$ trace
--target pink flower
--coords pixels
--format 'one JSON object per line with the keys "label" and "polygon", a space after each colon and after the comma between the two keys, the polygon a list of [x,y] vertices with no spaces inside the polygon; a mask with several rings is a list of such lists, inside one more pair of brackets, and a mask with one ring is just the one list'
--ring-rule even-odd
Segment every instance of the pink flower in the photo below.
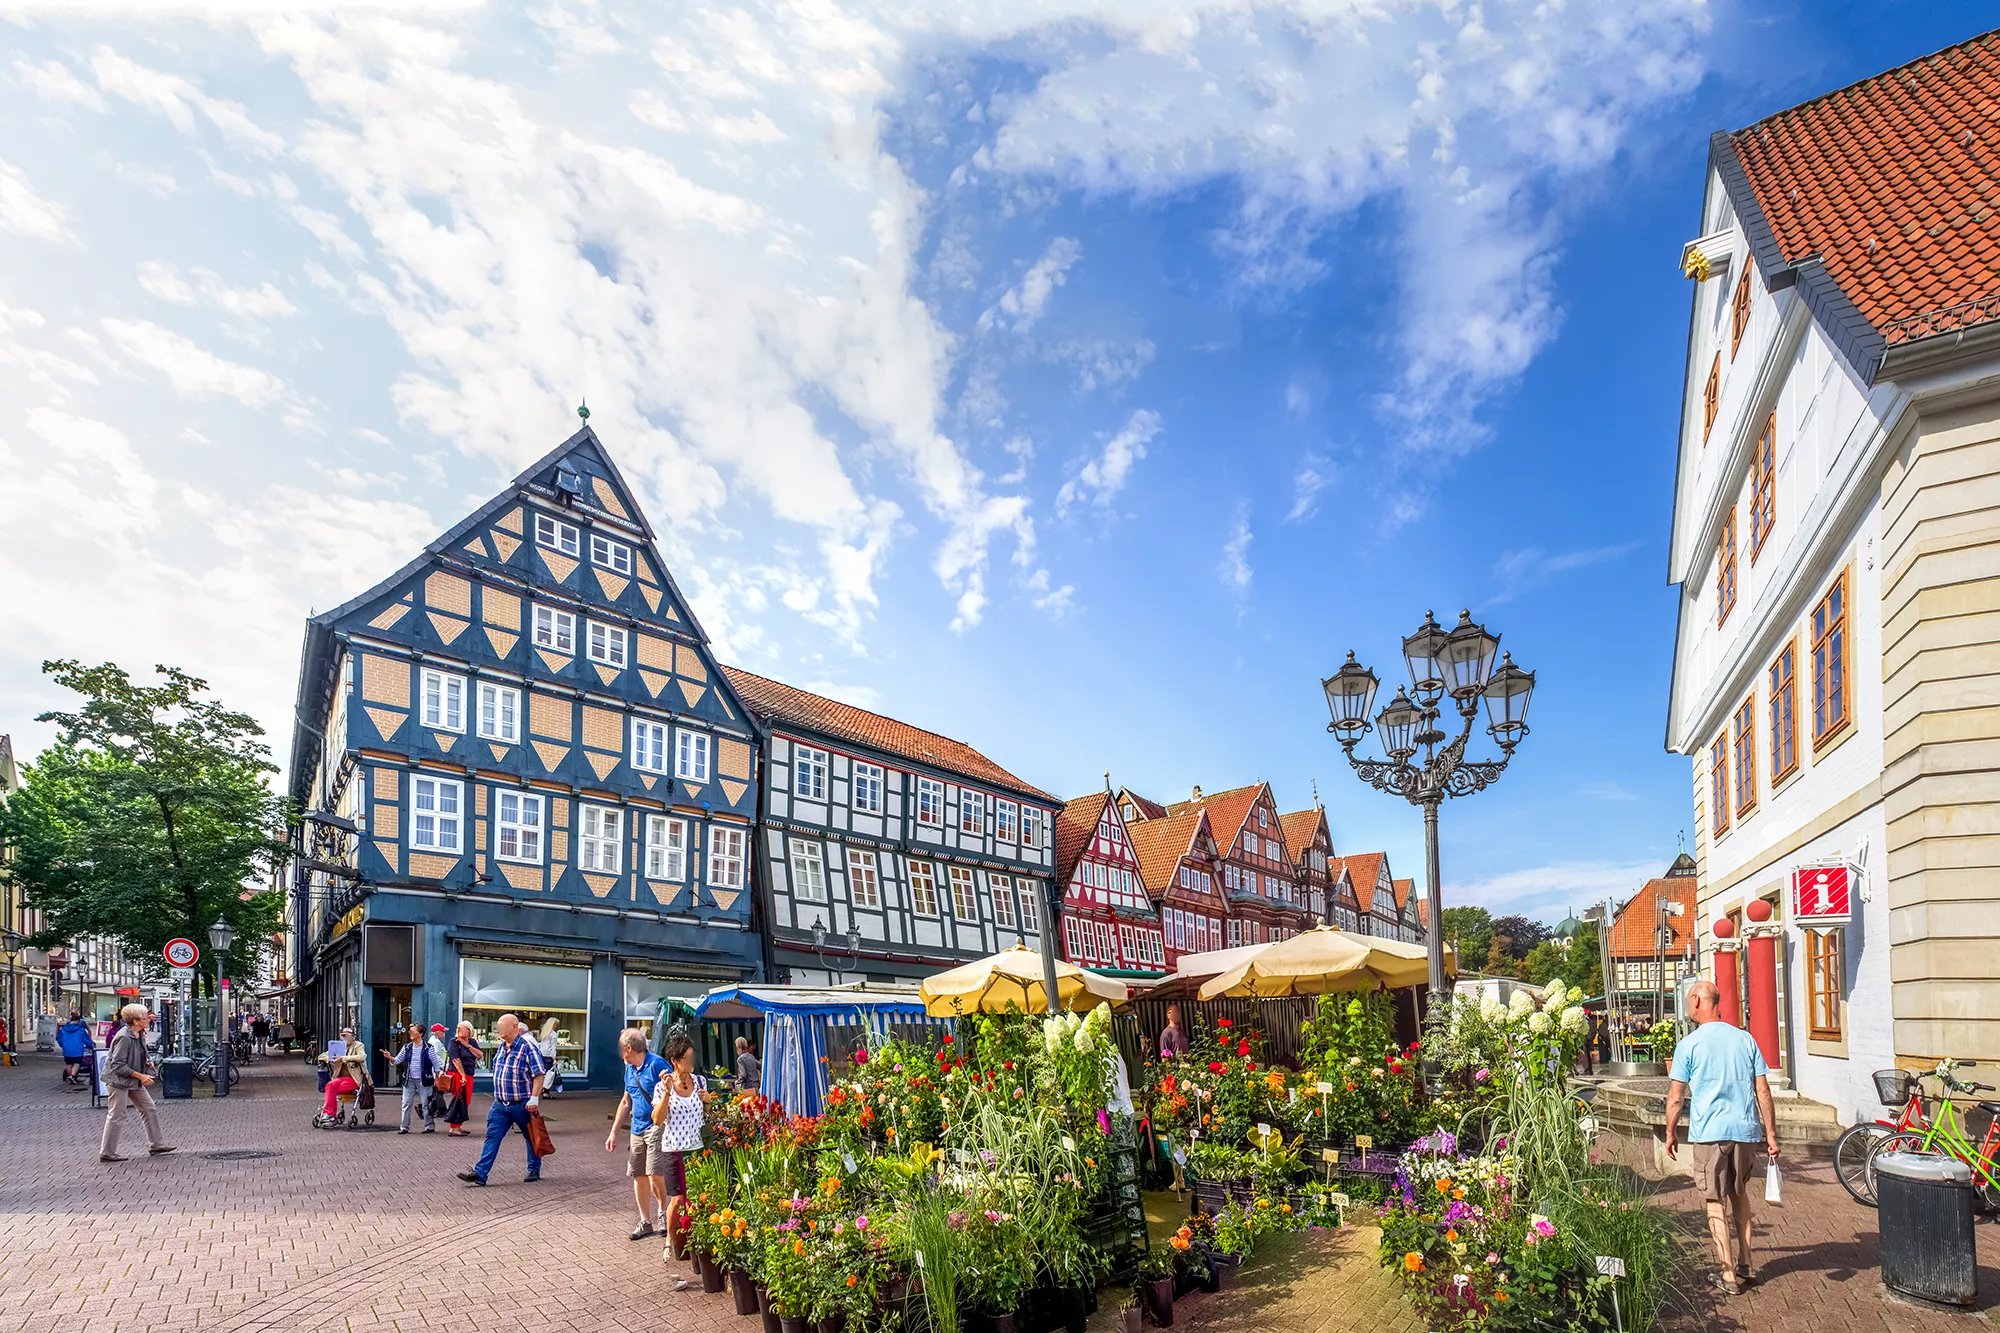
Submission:
{"label": "pink flower", "polygon": [[1497,1252],[1490,1252],[1485,1256],[1485,1261],[1490,1265],[1499,1263],[1499,1257]]}
{"label": "pink flower", "polygon": [[1475,1073],[1475,1083],[1482,1083],[1490,1078],[1492,1072],[1487,1068],[1482,1068]]}
{"label": "pink flower", "polygon": [[858,1215],[854,1221],[855,1228],[859,1231],[865,1232],[868,1228],[869,1224],[869,1219],[864,1215]]}
{"label": "pink flower", "polygon": [[1543,1239],[1553,1238],[1557,1231],[1548,1220],[1538,1218],[1531,1225],[1531,1229]]}

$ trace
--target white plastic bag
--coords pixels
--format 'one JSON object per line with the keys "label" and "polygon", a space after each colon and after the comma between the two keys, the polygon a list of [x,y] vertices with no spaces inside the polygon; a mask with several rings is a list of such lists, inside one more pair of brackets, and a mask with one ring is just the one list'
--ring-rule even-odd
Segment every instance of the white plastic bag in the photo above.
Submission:
{"label": "white plastic bag", "polygon": [[1765,1196],[1765,1203],[1776,1206],[1782,1206],[1781,1176],[1778,1162],[1773,1158],[1767,1165]]}

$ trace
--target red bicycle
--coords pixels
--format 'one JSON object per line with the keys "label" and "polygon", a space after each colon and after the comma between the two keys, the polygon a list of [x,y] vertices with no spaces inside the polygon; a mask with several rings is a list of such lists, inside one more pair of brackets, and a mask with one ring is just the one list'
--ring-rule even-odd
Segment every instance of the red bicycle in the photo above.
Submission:
{"label": "red bicycle", "polygon": [[1895,1117],[1856,1123],[1842,1133],[1834,1149],[1835,1172],[1842,1185],[1856,1201],[1871,1207],[1876,1206],[1873,1177],[1867,1168],[1874,1147],[1883,1138],[1912,1131],[1922,1133],[1931,1126],[1923,1107],[1918,1078],[1912,1071],[1896,1068],[1876,1071],[1872,1076],[1878,1097],[1886,1107],[1900,1107]]}

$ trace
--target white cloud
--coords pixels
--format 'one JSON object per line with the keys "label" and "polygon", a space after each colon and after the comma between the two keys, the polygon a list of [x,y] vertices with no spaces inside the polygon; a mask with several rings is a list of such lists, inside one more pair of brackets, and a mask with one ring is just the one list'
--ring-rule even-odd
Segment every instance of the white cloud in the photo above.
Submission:
{"label": "white cloud", "polygon": [[1056,499],[1056,512],[1061,516],[1078,500],[1088,500],[1100,506],[1108,505],[1126,483],[1134,466],[1146,456],[1146,446],[1161,430],[1161,419],[1157,413],[1147,409],[1139,409],[1132,413],[1125,426],[1108,441],[1100,454],[1086,462],[1077,475],[1061,486]]}
{"label": "white cloud", "polygon": [[1246,515],[1240,513],[1224,546],[1218,572],[1223,584],[1239,598],[1247,597],[1254,572],[1248,560],[1248,551],[1254,537]]}
{"label": "white cloud", "polygon": [[286,383],[263,370],[221,358],[177,333],[147,321],[105,318],[100,325],[129,360],[156,372],[184,397],[227,397],[253,409],[269,406],[286,396]]}
{"label": "white cloud", "polygon": [[1537,919],[1574,907],[1580,917],[1585,908],[1609,898],[1619,905],[1665,868],[1661,860],[1628,861],[1569,861],[1519,869],[1476,880],[1445,883],[1442,896],[1446,906],[1483,906],[1496,916],[1517,913]]}
{"label": "white cloud", "polygon": [[1078,389],[1089,392],[1100,388],[1115,389],[1135,379],[1155,358],[1155,345],[1149,340],[1120,341],[1107,338],[1066,338],[1047,344],[1044,349],[1044,360],[1073,366],[1076,370]]}
{"label": "white cloud", "polygon": [[1055,588],[1047,569],[1037,569],[1026,582],[1025,586],[1035,607],[1059,619],[1074,609],[1074,586],[1067,583]]}
{"label": "white cloud", "polygon": [[1561,575],[1597,564],[1617,559],[1638,549],[1643,543],[1635,541],[1550,555],[1541,547],[1531,547],[1508,551],[1496,562],[1493,572],[1495,591],[1487,600],[1493,604],[1508,602]]}
{"label": "white cloud", "polygon": [[187,78],[145,67],[103,46],[92,54],[91,69],[101,91],[162,115],[180,132],[191,136],[196,130],[195,115],[197,111],[233,145],[269,155],[283,148],[283,139],[258,125],[241,104],[209,96]]}
{"label": "white cloud", "polygon": [[159,299],[185,307],[208,305],[250,320],[258,320],[295,315],[298,309],[284,294],[267,282],[252,288],[230,288],[216,273],[203,269],[192,270],[192,281],[182,276],[177,266],[169,261],[144,261],[139,267],[138,280],[142,290]]}
{"label": "white cloud", "polygon": [[23,60],[15,60],[14,67],[19,82],[51,101],[78,106],[101,112],[106,110],[106,103],[98,92],[80,79],[68,66],[56,60],[49,60],[36,66]]}
{"label": "white cloud", "polygon": [[1081,245],[1072,238],[1058,236],[1052,239],[1043,255],[1026,272],[1019,283],[1005,291],[995,305],[983,312],[976,325],[981,332],[1005,322],[1015,333],[1025,333],[1040,319],[1056,289],[1065,284],[1068,272],[1081,258]]}
{"label": "white cloud", "polygon": [[1578,794],[1588,799],[1622,803],[1639,801],[1639,796],[1616,782],[1602,781],[1595,781],[1584,784],[1578,788]]}
{"label": "white cloud", "polygon": [[1293,502],[1286,516],[1286,522],[1296,522],[1311,518],[1319,511],[1318,495],[1332,481],[1331,468],[1324,460],[1315,460],[1300,469],[1293,479]]}
{"label": "white cloud", "polygon": [[67,222],[65,209],[39,196],[21,171],[6,161],[0,159],[0,228],[32,240],[72,242],[76,239]]}

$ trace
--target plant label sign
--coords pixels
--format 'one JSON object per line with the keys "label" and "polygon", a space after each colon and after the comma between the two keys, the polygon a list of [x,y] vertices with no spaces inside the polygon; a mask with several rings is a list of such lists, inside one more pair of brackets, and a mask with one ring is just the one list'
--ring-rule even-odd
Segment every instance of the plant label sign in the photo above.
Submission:
{"label": "plant label sign", "polygon": [[1187,1160],[1185,1151],[1179,1147],[1175,1147],[1172,1154],[1174,1162],[1178,1165],[1184,1166]]}
{"label": "plant label sign", "polygon": [[850,1152],[843,1150],[841,1154],[841,1160],[846,1171],[851,1174],[857,1170],[857,1164]]}
{"label": "plant label sign", "polygon": [[1076,1150],[1076,1145],[1075,1141],[1071,1136],[1065,1135],[1061,1141],[1062,1146],[1065,1151],[1074,1153]]}
{"label": "plant label sign", "polygon": [[1322,1081],[1317,1084],[1317,1092],[1323,1096],[1329,1096],[1333,1089],[1332,1084],[1326,1081]]}
{"label": "plant label sign", "polygon": [[1626,1268],[1624,1260],[1620,1257],[1599,1255],[1595,1257],[1596,1270],[1600,1275],[1618,1278],[1626,1277]]}
{"label": "plant label sign", "polygon": [[1270,1125],[1265,1122],[1259,1122],[1256,1126],[1256,1130],[1260,1138],[1267,1138],[1271,1132]]}
{"label": "plant label sign", "polygon": [[1330,1196],[1330,1201],[1334,1206],[1344,1208],[1350,1205],[1350,1197],[1344,1193],[1335,1193]]}
{"label": "plant label sign", "polygon": [[1330,1164],[1337,1164],[1340,1156],[1338,1150],[1328,1149],[1322,1149],[1322,1160]]}
{"label": "plant label sign", "polygon": [[1373,1144],[1372,1136],[1364,1135],[1357,1135],[1354,1139],[1358,1149],[1364,1152],[1372,1148]]}

